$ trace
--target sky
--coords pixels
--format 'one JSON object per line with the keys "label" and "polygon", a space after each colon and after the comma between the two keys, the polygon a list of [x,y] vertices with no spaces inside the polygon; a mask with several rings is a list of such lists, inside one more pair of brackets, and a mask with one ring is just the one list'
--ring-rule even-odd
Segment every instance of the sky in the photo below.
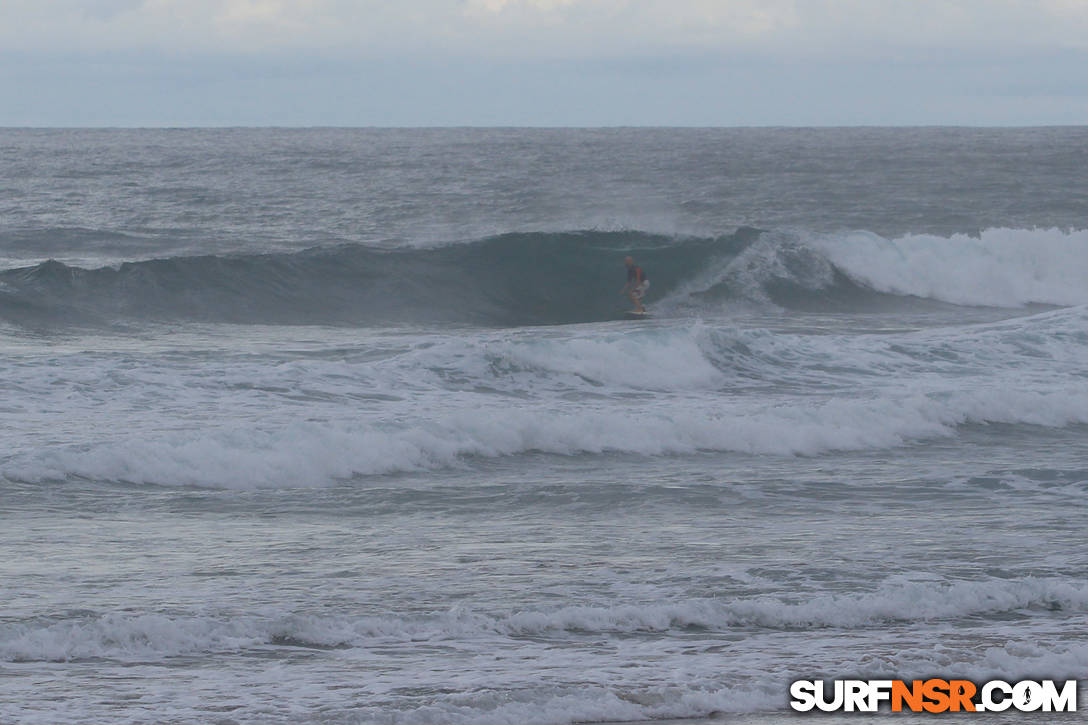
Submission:
{"label": "sky", "polygon": [[1088,124],[1088,0],[0,0],[0,126],[779,126],[926,125],[1014,126]]}

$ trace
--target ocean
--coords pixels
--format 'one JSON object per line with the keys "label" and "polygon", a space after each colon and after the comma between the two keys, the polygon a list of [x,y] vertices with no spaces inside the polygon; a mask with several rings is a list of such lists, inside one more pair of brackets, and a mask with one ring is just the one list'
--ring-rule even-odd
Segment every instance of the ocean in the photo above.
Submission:
{"label": "ocean", "polygon": [[[217,723],[560,724],[666,720],[748,723],[791,722],[789,684],[796,679],[1088,679],[1088,129],[844,128],[840,129],[0,129],[0,723]],[[651,320],[624,321],[625,255],[647,271]],[[1011,711],[972,722],[1037,720]],[[820,722],[863,722],[870,716],[842,714]]]}

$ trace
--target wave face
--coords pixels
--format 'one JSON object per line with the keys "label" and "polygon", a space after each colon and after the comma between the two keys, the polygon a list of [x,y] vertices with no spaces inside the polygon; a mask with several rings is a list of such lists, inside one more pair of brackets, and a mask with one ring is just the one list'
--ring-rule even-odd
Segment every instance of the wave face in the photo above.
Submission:
{"label": "wave face", "polygon": [[623,257],[631,253],[652,272],[655,291],[667,293],[713,259],[734,257],[760,235],[755,229],[742,229],[727,237],[678,239],[642,233],[596,232],[507,234],[471,243],[424,250],[379,250],[357,246],[312,249],[300,253],[181,257],[125,263],[116,268],[82,269],[53,261],[0,274],[1,309],[8,320],[139,318],[285,324],[447,322],[498,325],[549,324],[614,319],[624,302],[616,295],[624,280]]}
{"label": "wave face", "polygon": [[1080,274],[1088,265],[1088,232],[989,230],[978,238],[913,236],[892,240],[865,233],[817,236],[742,228],[726,236],[678,238],[637,232],[518,233],[432,249],[382,250],[357,246],[318,248],[297,253],[180,257],[125,263],[115,268],[84,269],[53,261],[0,273],[0,317],[23,324],[144,319],[283,324],[357,324],[458,323],[503,326],[574,323],[615,319],[626,303],[616,294],[624,279],[622,257],[631,253],[647,270],[652,282],[650,300],[661,314],[712,313],[737,300],[803,310],[872,311],[921,302],[1014,307],[1032,303],[1067,305],[1088,303],[1088,289]]}

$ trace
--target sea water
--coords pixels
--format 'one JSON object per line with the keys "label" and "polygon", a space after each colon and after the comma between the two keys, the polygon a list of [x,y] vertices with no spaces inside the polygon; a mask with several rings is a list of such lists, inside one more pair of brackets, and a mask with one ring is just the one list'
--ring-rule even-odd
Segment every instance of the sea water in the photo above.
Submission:
{"label": "sea water", "polygon": [[[566,723],[714,717],[743,722],[787,717],[790,681],[823,678],[1079,679],[1088,671],[1088,129],[0,130],[0,721],[40,723]],[[653,320],[623,321],[626,254],[646,269]]]}

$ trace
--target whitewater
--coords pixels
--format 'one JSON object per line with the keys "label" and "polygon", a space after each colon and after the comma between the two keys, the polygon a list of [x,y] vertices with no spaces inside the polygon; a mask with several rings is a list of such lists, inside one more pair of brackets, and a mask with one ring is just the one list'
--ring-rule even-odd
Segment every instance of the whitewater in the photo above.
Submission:
{"label": "whitewater", "polygon": [[[928,129],[378,129],[0,130],[0,630],[0,723],[446,723],[786,722],[793,679],[1075,679],[1088,681],[1088,245],[1086,129]],[[623,321],[624,255],[647,269],[653,320]],[[1031,715],[976,715],[977,722],[1011,722]]]}

